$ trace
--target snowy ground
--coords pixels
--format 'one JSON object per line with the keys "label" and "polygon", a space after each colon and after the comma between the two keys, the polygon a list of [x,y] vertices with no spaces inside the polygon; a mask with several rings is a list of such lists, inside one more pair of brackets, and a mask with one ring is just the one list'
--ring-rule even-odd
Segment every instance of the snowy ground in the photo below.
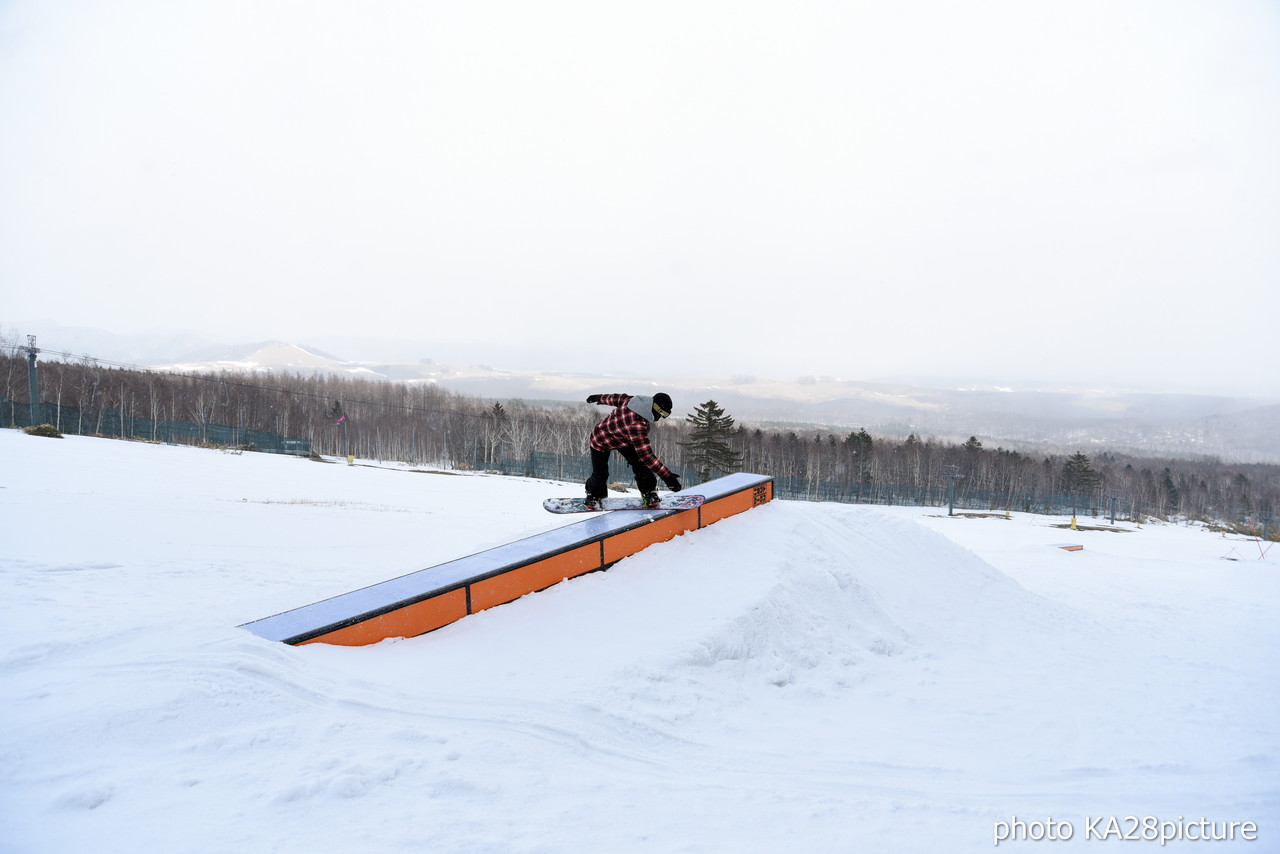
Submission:
{"label": "snowy ground", "polygon": [[[1198,529],[1160,524],[1115,531],[1061,531],[1047,517],[947,518],[944,510],[777,502],[650,549],[618,565],[419,637],[362,648],[273,645],[236,625],[576,520],[542,512],[541,498],[579,491],[567,485],[79,438],[46,439],[0,430],[0,724],[0,851],[7,852],[960,852],[992,850],[1002,821],[1029,834],[1072,831],[1071,841],[1003,842],[998,850],[1280,850],[1280,551]],[[1116,833],[1153,833],[1149,819],[1167,824],[1255,822],[1257,840],[1227,842],[1121,842]]]}

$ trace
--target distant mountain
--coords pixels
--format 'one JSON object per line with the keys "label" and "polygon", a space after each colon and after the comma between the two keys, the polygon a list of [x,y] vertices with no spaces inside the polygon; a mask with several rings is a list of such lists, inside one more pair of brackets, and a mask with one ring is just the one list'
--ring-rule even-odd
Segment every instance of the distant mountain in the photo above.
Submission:
{"label": "distant mountain", "polygon": [[908,435],[960,442],[974,435],[989,446],[1048,452],[1096,449],[1187,456],[1211,455],[1244,462],[1280,462],[1280,400],[1226,396],[1139,393],[1120,390],[981,386],[970,384],[942,387],[812,377],[788,381],[760,377],[698,378],[675,376],[641,379],[621,375],[501,369],[491,363],[445,362],[419,356],[428,344],[399,341],[369,341],[375,356],[351,360],[352,339],[330,339],[318,344],[273,341],[234,345],[185,336],[120,336],[100,330],[58,327],[54,337],[68,352],[177,372],[219,372],[324,374],[403,382],[428,382],[469,395],[498,400],[578,401],[595,392],[671,393],[679,411],[690,412],[700,403],[713,398],[741,423],[765,428],[822,429],[841,435],[863,427],[876,434],[904,437]]}
{"label": "distant mountain", "polygon": [[[63,326],[51,321],[22,322],[20,329],[23,334],[21,344],[26,345],[25,334],[36,334],[37,344],[50,358],[60,353],[75,358],[86,356],[109,361],[138,365],[149,365],[168,361],[213,359],[225,351],[229,345],[198,336],[172,333],[158,333],[123,335],[92,327]],[[0,332],[11,333],[7,324]]]}
{"label": "distant mountain", "polygon": [[973,435],[992,446],[1049,451],[1103,449],[1136,453],[1216,456],[1248,462],[1280,461],[1280,404],[1238,397],[1069,389],[929,388],[818,377],[789,382],[751,376],[719,379],[676,377],[643,380],[598,374],[510,370],[478,365],[449,365],[427,360],[415,362],[353,362],[326,355],[311,347],[272,342],[244,354],[213,361],[164,365],[168,370],[203,371],[236,370],[334,374],[410,382],[429,382],[469,395],[496,400],[577,401],[594,392],[618,391],[640,393],[667,390],[685,411],[714,398],[740,422],[770,428],[818,428],[841,434],[863,427],[881,435],[931,437],[959,443]]}
{"label": "distant mountain", "polygon": [[171,363],[150,365],[153,369],[185,373],[231,371],[256,373],[279,372],[308,374],[365,375],[386,380],[386,375],[360,365],[344,361],[316,348],[276,341],[270,341],[246,346],[247,353],[183,360]]}

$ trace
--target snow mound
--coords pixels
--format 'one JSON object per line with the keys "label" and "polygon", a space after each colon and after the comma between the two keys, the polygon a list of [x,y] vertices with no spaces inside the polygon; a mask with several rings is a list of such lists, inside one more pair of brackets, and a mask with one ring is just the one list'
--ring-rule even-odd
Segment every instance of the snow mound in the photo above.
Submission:
{"label": "snow mound", "polygon": [[59,442],[0,430],[0,509],[9,535],[0,563],[0,684],[7,702],[0,744],[0,851],[478,851],[956,851],[990,850],[993,822],[1015,816],[1075,819],[1090,815],[1188,815],[1276,824],[1276,645],[1280,588],[1272,562],[1222,562],[1222,542],[1174,525],[1125,536],[1081,531],[1087,550],[1072,554],[1046,547],[1060,536],[1040,519],[938,521],[921,509],[775,502],[645,550],[605,572],[580,577],[419,637],[357,648],[271,644],[236,625],[564,524],[539,504],[567,485],[496,477],[429,477],[375,464],[348,466],[74,437]]}
{"label": "snow mound", "polygon": [[[959,649],[1008,644],[1011,632],[1033,638],[1033,621],[1062,610],[1031,593],[969,551],[915,523],[865,508],[777,502],[645,550],[604,572],[576,578],[415,639],[384,641],[385,655],[337,650],[312,654],[335,657],[366,673],[371,660],[412,669],[413,677],[384,674],[388,680],[421,679],[449,690],[531,697],[543,695],[551,678],[559,691],[586,697],[610,694],[612,708],[633,708],[671,719],[700,706],[708,694],[746,704],[756,692],[787,689],[808,697],[838,697],[902,660],[918,661]],[[989,626],[1000,625],[999,636],[991,636]]]}

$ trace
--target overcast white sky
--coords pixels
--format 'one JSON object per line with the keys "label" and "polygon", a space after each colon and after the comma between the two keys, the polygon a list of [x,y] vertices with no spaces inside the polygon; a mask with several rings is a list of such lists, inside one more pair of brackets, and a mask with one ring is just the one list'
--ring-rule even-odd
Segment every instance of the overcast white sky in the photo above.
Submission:
{"label": "overcast white sky", "polygon": [[125,332],[183,329],[229,340],[349,335],[421,339],[428,357],[439,342],[514,342],[535,361],[542,348],[580,351],[584,368],[644,372],[652,351],[680,347],[687,373],[879,377],[901,374],[965,375],[1012,384],[1034,378],[1163,388],[1277,391],[1280,274],[1280,4],[1272,0],[1103,0],[680,2],[280,2],[276,0],[0,0],[0,324],[46,319]]}

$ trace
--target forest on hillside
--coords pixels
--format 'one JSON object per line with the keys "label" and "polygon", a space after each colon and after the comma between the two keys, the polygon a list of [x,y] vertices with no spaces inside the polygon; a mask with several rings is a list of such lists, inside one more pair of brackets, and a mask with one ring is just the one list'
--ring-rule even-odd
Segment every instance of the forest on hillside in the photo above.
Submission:
{"label": "forest on hillside", "polygon": [[[306,441],[309,452],[455,469],[489,470],[574,480],[582,476],[588,431],[606,412],[589,404],[495,401],[460,395],[432,385],[330,375],[220,373],[188,375],[112,366],[93,360],[38,361],[39,418],[65,433],[213,444],[214,426],[230,427],[235,435],[274,434]],[[1279,465],[1227,463],[1215,458],[1186,459],[1141,457],[1100,450],[1047,454],[987,445],[975,438],[960,444],[912,435],[903,440],[874,436],[864,429],[842,433],[740,424],[711,401],[688,406],[654,429],[654,447],[669,467],[683,472],[686,485],[731,469],[774,476],[779,497],[866,503],[946,505],[988,511],[1066,512],[1131,519],[1183,517],[1223,523],[1248,532],[1270,522],[1280,491]],[[0,425],[29,424],[29,362],[25,349],[9,345],[0,356]]]}

